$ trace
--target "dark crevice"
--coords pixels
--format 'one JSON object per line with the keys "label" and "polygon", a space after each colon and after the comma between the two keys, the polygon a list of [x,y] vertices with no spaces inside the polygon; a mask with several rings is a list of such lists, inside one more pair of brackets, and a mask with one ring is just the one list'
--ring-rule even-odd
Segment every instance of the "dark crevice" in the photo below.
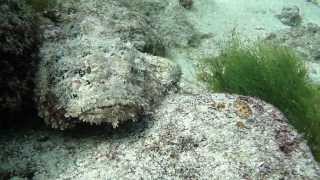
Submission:
{"label": "dark crevice", "polygon": [[34,80],[38,59],[38,49],[40,42],[40,31],[36,22],[36,18],[24,3],[24,1],[12,0],[0,2],[0,50],[0,113],[1,117],[0,124],[0,128],[23,127],[28,126],[38,121],[37,114],[34,103],[34,88],[35,84]]}

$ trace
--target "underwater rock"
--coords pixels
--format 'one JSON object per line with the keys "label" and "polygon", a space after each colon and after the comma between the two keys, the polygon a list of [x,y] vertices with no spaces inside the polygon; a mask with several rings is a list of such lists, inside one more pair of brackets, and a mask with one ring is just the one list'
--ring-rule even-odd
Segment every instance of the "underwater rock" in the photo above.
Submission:
{"label": "underwater rock", "polygon": [[24,2],[19,0],[10,0],[6,1],[0,1],[0,115],[1,113],[0,127],[6,125],[12,126],[13,121],[17,121],[22,114],[23,118],[23,122],[27,118],[25,117],[34,115],[33,92],[34,83],[33,81],[34,73],[36,65],[38,44],[39,40],[37,27],[35,23],[35,18],[34,16]]}
{"label": "underwater rock", "polygon": [[191,9],[193,5],[193,0],[179,0],[180,5],[186,9]]}
{"label": "underwater rock", "polygon": [[[72,138],[62,134],[44,132],[28,133],[24,136],[5,143],[0,143],[0,157],[6,157],[7,161],[0,165],[0,171],[9,167],[23,167],[23,164],[33,164],[34,179],[175,179],[315,179],[320,179],[320,168],[318,163],[314,160],[308,147],[302,137],[288,123],[286,118],[273,106],[255,98],[226,94],[214,94],[192,95],[173,94],[168,96],[156,110],[153,116],[113,131],[115,132],[106,134],[105,130],[90,137],[89,134],[76,135]],[[50,136],[45,145],[40,146],[38,140],[39,136]],[[20,161],[25,158],[25,162]]]}
{"label": "underwater rock", "polygon": [[306,0],[307,2],[311,2],[317,5],[320,5],[320,0]]}
{"label": "underwater rock", "polygon": [[148,19],[148,23],[155,33],[160,37],[161,42],[167,49],[171,49],[173,47],[188,47],[190,42],[197,36],[201,36],[202,34],[196,30],[191,22],[187,17],[185,12],[185,8],[181,6],[178,0],[173,1],[171,0],[138,0],[132,1],[122,0],[118,0],[121,4],[123,6],[127,7],[130,11],[135,12],[141,14]]}
{"label": "underwater rock", "polygon": [[311,79],[313,83],[320,84],[320,29],[320,25],[309,23],[303,26],[294,27],[269,34],[266,38],[267,41],[272,41],[289,47],[295,50],[305,61],[306,66],[308,71],[308,75],[310,79]]}
{"label": "underwater rock", "polygon": [[277,16],[282,23],[289,26],[297,26],[301,24],[302,18],[300,15],[300,10],[297,6],[294,6],[290,7],[284,7],[281,12],[281,14],[277,15]]}
{"label": "underwater rock", "polygon": [[[250,179],[316,179],[320,178],[320,168],[318,163],[314,160],[309,148],[304,140],[288,122],[282,113],[273,106],[261,100],[249,97],[225,94],[204,94],[202,95],[172,95],[166,99],[153,117],[156,121],[149,133],[152,134],[144,141],[152,152],[142,157],[148,157],[156,162],[165,162],[159,167],[167,167],[166,172],[174,174],[173,175],[161,176],[166,178],[179,177],[182,179],[212,179],[213,177],[219,179],[239,179],[243,178]],[[157,149],[151,149],[154,147],[160,147]],[[160,175],[160,171],[156,174]]]}
{"label": "underwater rock", "polygon": [[[98,124],[107,123],[117,127],[119,123],[130,120],[136,120],[145,113],[152,110],[153,106],[160,102],[162,98],[169,90],[174,88],[180,77],[180,68],[170,60],[152,55],[154,51],[163,51],[157,48],[159,44],[155,45],[150,39],[156,40],[156,34],[152,32],[142,15],[130,11],[115,1],[106,0],[105,3],[99,1],[99,7],[96,7],[96,1],[80,1],[76,3],[64,3],[62,8],[61,15],[62,22],[57,25],[49,24],[44,36],[49,38],[44,42],[40,52],[41,60],[37,77],[37,87],[36,94],[39,114],[52,128],[65,129],[70,128],[79,123]],[[146,47],[153,50],[147,53],[142,50]],[[74,9],[70,15],[70,8]]]}
{"label": "underwater rock", "polygon": [[308,70],[308,75],[312,81],[317,84],[320,84],[320,69],[319,71],[320,63],[320,26],[312,23],[308,23],[307,25],[296,27],[292,27],[292,28],[279,31],[278,32],[269,34],[266,38],[267,41],[271,41],[277,43],[287,46],[293,49],[305,60],[306,66]]}
{"label": "underwater rock", "polygon": [[270,34],[267,38],[267,40],[275,41],[275,42],[283,44],[296,50],[305,60],[312,61],[320,61],[320,28],[317,24],[309,23],[307,25],[298,27],[295,27]]}
{"label": "underwater rock", "polygon": [[110,9],[111,13],[101,12],[105,18],[107,18],[112,27],[105,27],[112,31],[125,42],[131,42],[136,49],[142,52],[157,56],[165,56],[166,52],[165,46],[163,42],[162,38],[152,24],[153,20],[139,11],[135,11],[131,9],[130,5],[125,6],[118,1],[116,5],[118,11]]}

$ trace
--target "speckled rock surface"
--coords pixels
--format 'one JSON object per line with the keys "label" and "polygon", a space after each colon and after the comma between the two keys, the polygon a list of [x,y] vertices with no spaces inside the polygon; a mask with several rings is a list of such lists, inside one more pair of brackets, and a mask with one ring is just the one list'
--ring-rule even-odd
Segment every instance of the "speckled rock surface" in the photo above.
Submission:
{"label": "speckled rock surface", "polygon": [[125,0],[117,0],[121,5],[127,7],[130,11],[137,12],[141,14],[149,20],[148,22],[156,34],[160,36],[162,44],[167,48],[182,47],[187,47],[194,41],[198,39],[201,33],[195,29],[194,25],[187,16],[187,11],[190,11],[179,4],[179,0],[137,0],[133,1]]}
{"label": "speckled rock surface", "polygon": [[117,1],[107,0],[103,2],[81,0],[63,4],[60,11],[61,15],[58,25],[48,24],[44,35],[47,38],[43,44],[40,54],[42,58],[37,76],[37,86],[36,97],[40,116],[53,128],[64,129],[72,127],[76,124],[83,122],[93,124],[109,123],[116,127],[122,122],[137,119],[146,112],[152,110],[152,106],[158,103],[169,90],[174,88],[180,77],[180,68],[170,60],[153,55],[163,55],[163,47],[158,37],[149,26],[148,21],[145,17],[137,12],[130,10]]}
{"label": "speckled rock surface", "polygon": [[2,163],[0,167],[2,174],[11,174],[23,177],[29,172],[34,180],[47,179],[167,179],[286,179],[294,180],[307,179],[316,180],[320,178],[320,171],[319,166],[314,160],[305,142],[289,124],[280,112],[272,106],[254,98],[232,95],[220,94],[186,95],[173,94],[166,98],[152,117],[146,117],[142,120],[118,129],[87,130],[78,134],[74,132],[61,134],[45,131],[22,132],[22,136],[15,136],[0,138],[0,155]]}

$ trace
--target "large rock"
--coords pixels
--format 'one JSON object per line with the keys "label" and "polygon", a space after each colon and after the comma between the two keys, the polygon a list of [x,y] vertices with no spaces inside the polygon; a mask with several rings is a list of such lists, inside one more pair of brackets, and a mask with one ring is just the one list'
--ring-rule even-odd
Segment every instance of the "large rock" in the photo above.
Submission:
{"label": "large rock", "polygon": [[153,162],[155,166],[159,162],[159,167],[166,167],[153,173],[157,178],[172,179],[178,178],[183,179],[274,179],[320,179],[319,165],[314,160],[309,149],[302,138],[288,123],[286,118],[274,107],[260,100],[248,97],[224,94],[208,94],[206,95],[174,95],[168,98],[159,109],[154,116],[156,121],[149,133],[148,137],[145,141],[145,147],[149,149],[148,155],[144,155],[149,160],[146,164]]}
{"label": "large rock", "polygon": [[21,137],[10,138],[7,142],[2,139],[0,145],[0,157],[4,157],[4,161],[0,166],[0,172],[18,175],[31,174],[33,179],[160,179],[298,179],[305,179],[316,180],[320,178],[320,169],[318,164],[313,158],[308,147],[303,139],[288,123],[286,118],[274,107],[258,99],[234,95],[222,94],[188,95],[173,94],[169,96],[155,112],[151,118],[146,118],[141,121],[129,124],[127,129],[123,127],[112,132],[105,129],[96,130],[92,133],[88,130],[78,136],[74,131],[71,135],[45,132],[24,133]]}
{"label": "large rock", "polygon": [[10,126],[16,123],[12,122],[17,120],[23,116],[23,121],[25,121],[27,115],[32,116],[34,104],[32,100],[34,83],[33,80],[36,63],[37,48],[39,37],[36,36],[39,34],[35,22],[35,18],[28,7],[24,3],[24,1],[14,0],[9,0],[7,1],[0,1],[0,117],[1,115],[0,125]]}
{"label": "large rock", "polygon": [[37,98],[39,113],[46,123],[54,128],[65,129],[82,122],[93,124],[109,123],[116,127],[123,121],[138,119],[140,115],[144,114],[153,108],[169,90],[173,88],[180,78],[180,68],[169,60],[143,53],[145,52],[156,54],[163,51],[162,46],[156,35],[148,25],[147,21],[143,16],[120,5],[115,1],[108,0],[104,1],[83,1],[69,3],[63,3],[60,22],[58,25],[49,24],[44,35],[47,39],[42,46],[40,55],[42,60],[39,66],[37,93]]}

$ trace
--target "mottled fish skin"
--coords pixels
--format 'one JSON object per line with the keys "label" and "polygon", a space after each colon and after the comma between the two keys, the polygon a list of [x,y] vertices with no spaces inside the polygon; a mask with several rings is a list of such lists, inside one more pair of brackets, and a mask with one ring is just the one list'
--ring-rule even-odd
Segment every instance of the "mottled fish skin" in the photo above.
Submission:
{"label": "mottled fish skin", "polygon": [[113,8],[111,4],[103,5],[99,8],[89,9],[92,2],[80,1],[70,7],[75,9],[73,16],[67,15],[67,12],[62,11],[61,16],[66,18],[53,28],[51,24],[45,31],[61,30],[55,37],[49,36],[43,43],[40,54],[41,60],[37,77],[37,86],[36,91],[39,114],[49,126],[62,130],[71,128],[80,123],[93,124],[110,124],[115,128],[126,121],[139,119],[144,113],[152,110],[154,105],[160,103],[163,97],[172,89],[176,89],[176,85],[180,78],[180,68],[173,62],[168,59],[141,52],[144,46],[151,48],[154,44],[148,40],[158,38],[150,28],[144,17],[136,18],[139,14],[126,15],[129,10],[119,6],[116,1],[112,1],[114,7],[119,8],[117,24],[110,13],[103,8]]}

